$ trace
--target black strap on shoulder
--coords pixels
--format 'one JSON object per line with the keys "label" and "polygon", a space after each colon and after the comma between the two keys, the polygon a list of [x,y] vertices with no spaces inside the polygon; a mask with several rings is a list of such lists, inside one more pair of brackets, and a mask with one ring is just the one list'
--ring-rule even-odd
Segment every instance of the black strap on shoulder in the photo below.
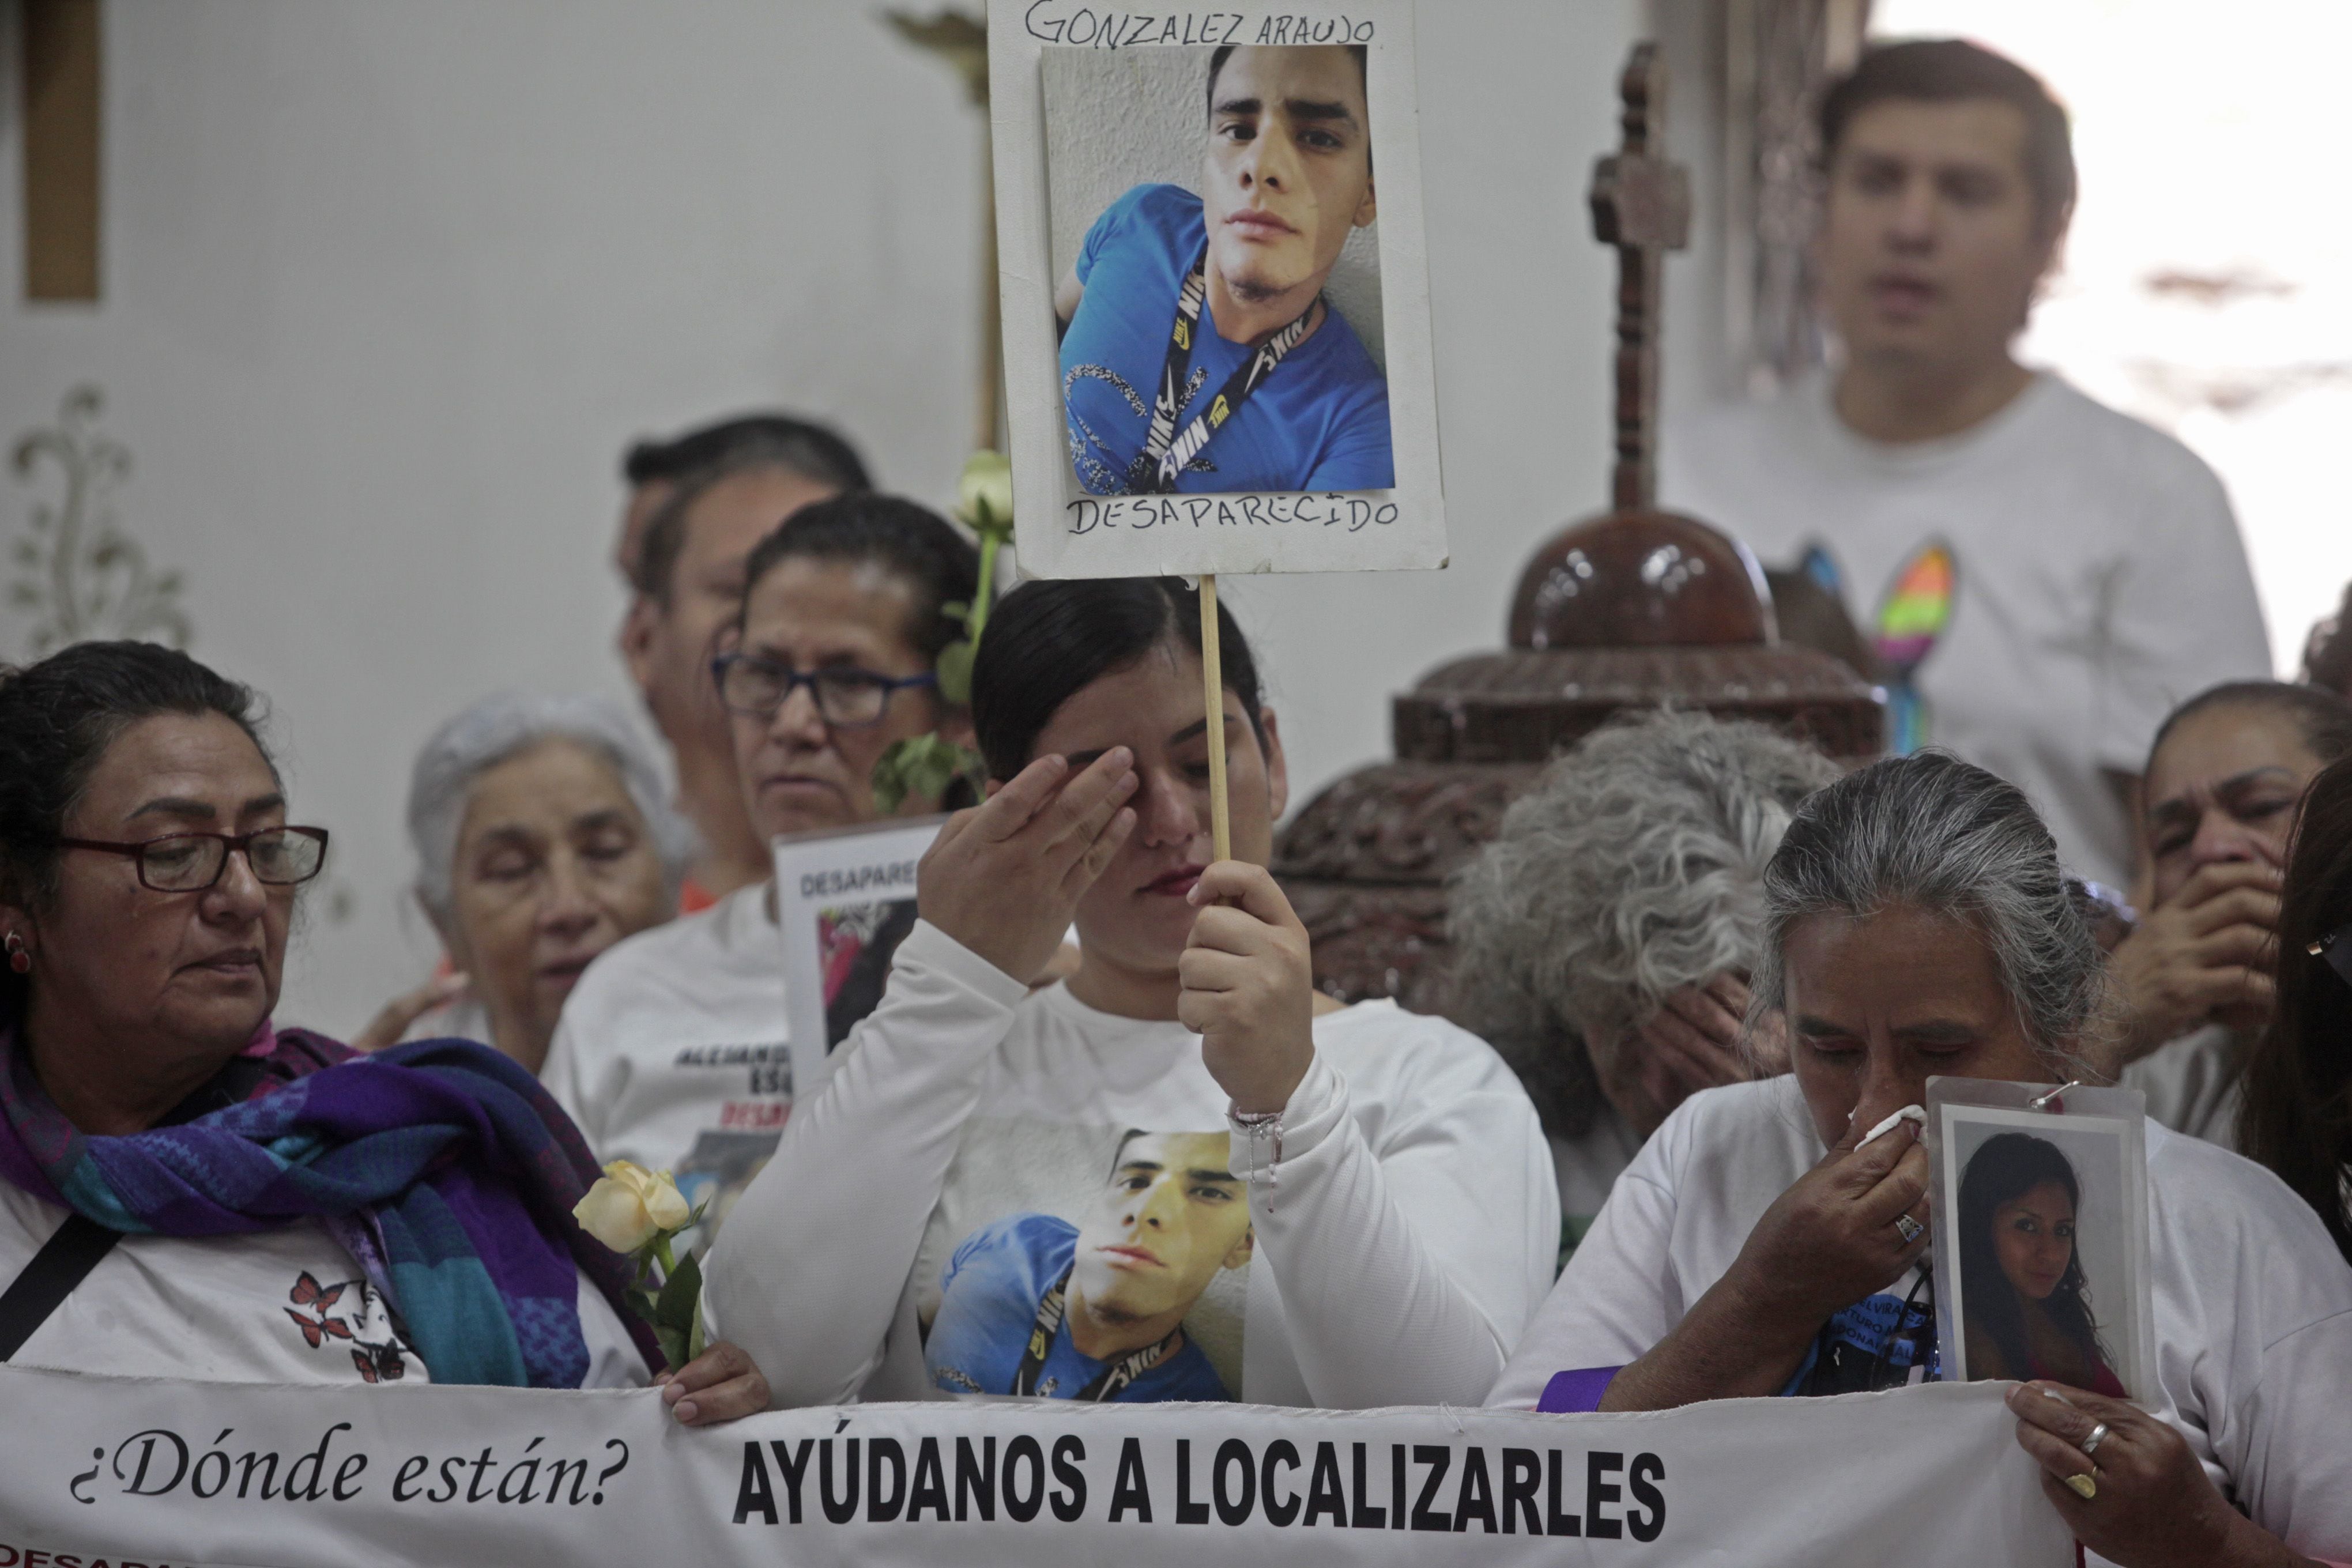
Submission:
{"label": "black strap on shoulder", "polygon": [[122,1235],[78,1213],[70,1215],[0,1297],[0,1363],[7,1363],[120,1240]]}

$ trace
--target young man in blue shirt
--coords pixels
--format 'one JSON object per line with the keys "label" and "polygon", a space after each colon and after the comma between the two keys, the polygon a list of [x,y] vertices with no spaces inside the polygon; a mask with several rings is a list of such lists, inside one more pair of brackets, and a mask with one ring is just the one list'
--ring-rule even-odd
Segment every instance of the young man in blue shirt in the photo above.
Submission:
{"label": "young man in blue shirt", "polygon": [[1166,184],[1136,186],[1097,219],[1055,297],[1070,458],[1081,486],[1093,494],[1384,489],[1395,484],[1385,378],[1345,320],[1321,296],[1349,233],[1376,220],[1363,47],[1226,47],[1213,54],[1207,85],[1208,134],[1200,195]]}
{"label": "young man in blue shirt", "polygon": [[1083,1228],[1045,1213],[1017,1214],[980,1227],[957,1247],[943,1276],[941,1300],[924,1347],[933,1384],[947,1392],[1127,1402],[1226,1400],[1232,1397],[1199,1345],[1183,1332],[1183,1321],[1219,1271],[1245,1268],[1255,1249],[1244,1183],[1230,1174],[1228,1133],[1129,1133],[1116,1150],[1108,1187]]}

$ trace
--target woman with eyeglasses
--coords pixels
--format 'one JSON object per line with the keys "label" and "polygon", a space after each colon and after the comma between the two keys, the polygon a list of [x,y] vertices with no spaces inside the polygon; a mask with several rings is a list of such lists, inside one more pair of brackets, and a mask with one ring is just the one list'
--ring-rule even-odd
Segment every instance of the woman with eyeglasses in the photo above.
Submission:
{"label": "woman with eyeglasses", "polygon": [[[938,690],[936,660],[963,629],[946,606],[972,599],[978,553],[961,531],[908,500],[861,491],[803,507],[764,539],[748,558],[741,609],[713,658],[710,676],[731,719],[739,776],[749,817],[764,838],[870,822],[880,816],[870,780],[877,761],[892,743],[932,732],[968,742],[969,717]],[[565,1003],[541,1076],[603,1158],[673,1170],[689,1198],[712,1200],[703,1238],[716,1233],[735,1196],[772,1151],[793,1104],[786,1001],[772,880],[747,886],[702,910],[622,941],[592,963]],[[910,795],[898,815],[920,815],[940,804]]]}
{"label": "woman with eyeglasses", "polygon": [[[81,643],[24,670],[0,670],[0,1359],[67,1369],[208,1380],[350,1384],[412,1380],[543,1387],[642,1385],[660,1353],[624,1302],[630,1269],[570,1217],[597,1173],[575,1130],[527,1071],[487,1047],[453,1039],[420,1042],[366,1057],[314,1032],[273,1025],[297,889],[324,868],[328,832],[291,823],[280,779],[256,731],[254,694],[177,652],[143,643]],[[708,1423],[764,1407],[767,1385],[740,1351],[721,1344],[680,1371],[667,1395],[681,1419]]]}
{"label": "woman with eyeglasses", "polygon": [[2352,758],[2334,763],[2312,783],[2301,806],[2282,893],[2273,1017],[2248,1059],[2238,1134],[2242,1150],[2274,1173],[2315,1211],[2347,1262],[2352,1262]]}
{"label": "woman with eyeglasses", "polygon": [[[1763,931],[1750,1019],[1783,1013],[1793,1067],[1788,1077],[1700,1091],[1672,1113],[1624,1174],[1523,1340],[1489,1402],[1549,1410],[1655,1411],[1724,1398],[1861,1392],[1937,1377],[1934,1305],[1927,1273],[1929,1167],[1918,1124],[1931,1076],[2055,1084],[2086,1076],[2084,1047],[2107,1025],[2105,961],[2048,829],[2013,784],[1932,750],[1877,763],[1828,785],[1801,805],[1765,872]],[[2051,1380],[2095,1370],[2095,1352],[2071,1355],[2028,1333],[2009,1372],[2035,1378],[2008,1391],[2019,1442],[2044,1471],[2042,1490],[2095,1561],[2133,1568],[2247,1568],[2352,1558],[2352,1276],[2303,1203],[2248,1160],[2149,1121],[2146,1127],[2149,1280],[2156,1345],[2137,1404]],[[2046,1258],[2021,1259],[2019,1292],[2040,1292]],[[1964,1189],[1960,1227],[1976,1224]]]}

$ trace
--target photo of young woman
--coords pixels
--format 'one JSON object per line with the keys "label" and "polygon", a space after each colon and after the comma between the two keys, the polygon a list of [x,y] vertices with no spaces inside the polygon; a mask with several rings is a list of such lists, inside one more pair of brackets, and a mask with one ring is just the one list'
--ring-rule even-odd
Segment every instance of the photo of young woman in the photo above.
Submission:
{"label": "photo of young woman", "polygon": [[2127,1396],[2111,1364],[2113,1354],[2102,1340],[2077,1240],[2083,1192],[2073,1163],[2055,1144],[2029,1133],[2009,1131],[1990,1137],[1969,1160],[1960,1184],[1958,1213],[1967,1369],[1970,1379],[2042,1380],[2060,1383],[2114,1397]]}

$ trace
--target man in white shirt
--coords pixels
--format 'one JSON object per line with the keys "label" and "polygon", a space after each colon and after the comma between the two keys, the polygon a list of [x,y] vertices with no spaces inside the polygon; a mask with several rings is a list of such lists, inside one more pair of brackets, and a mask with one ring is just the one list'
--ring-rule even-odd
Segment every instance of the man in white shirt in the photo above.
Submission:
{"label": "man in white shirt", "polygon": [[[978,555],[966,537],[945,521],[909,501],[857,491],[806,506],[748,552],[726,655],[703,666],[702,679],[732,726],[730,757],[740,805],[762,847],[780,835],[854,826],[879,816],[869,784],[876,762],[891,743],[935,731],[969,735],[962,711],[939,697],[933,671],[940,651],[962,630],[943,606],[973,598]],[[619,942],[591,964],[566,1002],[541,1076],[603,1162],[622,1159],[673,1171],[691,1201],[711,1200],[711,1228],[774,1149],[793,1099],[782,942],[769,873],[700,911]],[[909,798],[908,812],[930,809],[930,803]]]}
{"label": "man in white shirt", "polygon": [[767,840],[746,816],[737,783],[728,717],[718,702],[709,675],[717,636],[738,616],[743,595],[745,563],[753,547],[793,512],[810,503],[868,488],[863,463],[843,439],[819,426],[776,417],[733,423],[688,435],[666,447],[633,450],[625,471],[633,490],[617,555],[629,574],[635,594],[617,641],[627,668],[675,760],[679,806],[703,841],[681,889],[680,911],[690,913],[768,875]]}
{"label": "man in white shirt", "polygon": [[2152,733],[2173,705],[2220,680],[2269,676],[2268,641],[2230,503],[2215,475],[2178,442],[2019,363],[2011,350],[2064,237],[2076,185],[2065,114],[2030,73],[1973,44],[1932,40],[1877,47],[1824,98],[1821,114],[1828,192],[1817,247],[1823,303],[1843,362],[1768,403],[1728,405],[1678,422],[1664,444],[1664,501],[1730,529],[1774,565],[1800,562],[1838,589],[1888,669],[1892,749],[1938,743],[2009,778],[2034,798],[2075,872],[2123,887],[2132,874],[2131,795]]}

